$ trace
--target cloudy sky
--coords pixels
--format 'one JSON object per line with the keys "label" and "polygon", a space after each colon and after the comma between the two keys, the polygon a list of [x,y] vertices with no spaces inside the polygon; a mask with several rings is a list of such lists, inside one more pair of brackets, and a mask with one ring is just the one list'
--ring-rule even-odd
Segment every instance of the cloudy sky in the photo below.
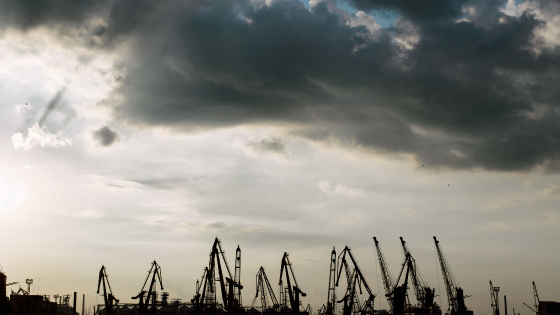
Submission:
{"label": "cloudy sky", "polygon": [[559,300],[560,277],[557,271],[560,246],[560,4],[555,0],[389,0],[55,0],[0,0],[0,260],[10,282],[34,278],[33,293],[47,294],[85,293],[88,306],[103,300],[95,295],[99,267],[106,265],[115,296],[125,303],[138,293],[153,259],[161,265],[165,290],[174,298],[191,300],[215,236],[219,237],[231,264],[238,244],[242,250],[243,303],[249,305],[255,294],[254,276],[262,264],[275,285],[283,252],[289,252],[298,281],[314,311],[326,302],[330,252],[350,245],[377,297],[376,308],[387,308],[372,239],[376,235],[394,272],[398,271],[403,258],[398,237],[403,236],[429,284],[440,294],[436,301],[448,309],[443,283],[436,261],[432,236],[437,235],[455,274],[467,296],[467,305],[477,313],[490,313],[489,279],[508,296],[508,306],[529,315],[522,302],[532,304],[531,280],[537,283],[541,300]]}

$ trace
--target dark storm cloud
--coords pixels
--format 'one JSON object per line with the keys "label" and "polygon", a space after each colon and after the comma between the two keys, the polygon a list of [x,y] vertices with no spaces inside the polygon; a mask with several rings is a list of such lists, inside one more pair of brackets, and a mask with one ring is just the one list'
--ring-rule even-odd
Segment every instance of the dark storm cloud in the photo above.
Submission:
{"label": "dark storm cloud", "polygon": [[96,141],[101,145],[105,147],[111,146],[114,143],[119,139],[117,132],[110,130],[106,125],[98,130],[93,132],[93,136]]}
{"label": "dark storm cloud", "polygon": [[21,0],[0,0],[0,25],[7,26],[15,26],[25,30],[35,27],[47,24],[73,24],[78,25],[88,18],[100,13],[108,6],[109,1],[103,0]]}
{"label": "dark storm cloud", "polygon": [[[417,1],[348,0],[359,9],[396,11],[401,15],[400,22],[411,24],[406,31],[398,26],[381,29],[372,35],[365,26],[350,27],[343,17],[329,11],[324,2],[308,10],[298,1],[278,1],[260,7],[243,0],[235,1],[113,1],[104,19],[103,27],[96,32],[99,43],[110,43],[119,38],[131,38],[132,52],[118,64],[124,75],[121,84],[103,103],[114,108],[115,118],[134,124],[172,127],[185,130],[253,123],[271,124],[288,122],[298,126],[297,134],[316,140],[390,153],[410,153],[428,167],[481,168],[496,170],[525,170],[540,165],[552,171],[560,169],[559,83],[560,50],[545,47],[541,39],[535,37],[535,31],[548,25],[529,12],[517,17],[506,16],[499,10],[505,2],[490,0],[430,0],[418,5]],[[395,40],[412,35],[418,37],[411,49],[406,49]],[[538,4],[551,10],[557,8],[549,0]],[[63,19],[54,13],[52,19]]]}
{"label": "dark storm cloud", "polygon": [[51,112],[57,107],[60,102],[65,90],[65,88],[60,89],[51,100],[47,106],[43,114],[39,120],[39,125],[43,125],[44,121],[48,118]]}
{"label": "dark storm cloud", "polygon": [[256,140],[251,140],[247,142],[247,146],[255,150],[265,152],[269,152],[281,154],[285,154],[285,146],[282,140],[274,137],[270,138],[263,138]]}

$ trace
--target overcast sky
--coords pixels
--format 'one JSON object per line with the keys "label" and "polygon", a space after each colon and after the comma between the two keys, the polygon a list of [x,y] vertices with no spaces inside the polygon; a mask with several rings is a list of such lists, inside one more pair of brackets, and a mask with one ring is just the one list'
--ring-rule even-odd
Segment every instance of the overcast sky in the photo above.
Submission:
{"label": "overcast sky", "polygon": [[86,294],[87,304],[103,303],[95,294],[99,268],[105,264],[115,296],[124,303],[139,292],[152,260],[157,260],[163,270],[163,284],[170,297],[190,301],[206,264],[214,237],[219,237],[231,265],[238,245],[242,248],[243,304],[249,305],[255,295],[255,275],[262,264],[275,289],[283,253],[288,251],[299,283],[314,311],[327,301],[330,252],[350,246],[377,297],[375,308],[387,309],[372,237],[377,236],[393,272],[399,271],[403,256],[398,237],[403,236],[427,281],[437,292],[436,301],[447,310],[447,300],[431,236],[437,236],[456,277],[468,296],[466,305],[478,314],[491,313],[489,279],[508,296],[508,306],[523,314],[531,314],[521,303],[532,305],[532,280],[536,282],[541,300],[560,300],[560,246],[560,4],[554,0],[425,0],[420,7],[415,0],[145,0],[0,0],[0,264],[11,282],[34,278],[34,294]]}

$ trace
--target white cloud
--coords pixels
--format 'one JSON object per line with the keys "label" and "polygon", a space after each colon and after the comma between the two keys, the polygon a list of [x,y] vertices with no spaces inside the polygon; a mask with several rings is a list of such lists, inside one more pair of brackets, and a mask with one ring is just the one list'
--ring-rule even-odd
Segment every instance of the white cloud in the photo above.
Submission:
{"label": "white cloud", "polygon": [[52,134],[45,130],[47,126],[39,127],[39,123],[35,123],[32,127],[28,128],[28,133],[26,138],[22,133],[16,133],[11,137],[13,144],[16,149],[20,149],[29,150],[39,144],[42,147],[60,147],[69,146],[72,144],[72,140],[68,138],[62,137],[60,130],[57,134]]}
{"label": "white cloud", "polygon": [[89,174],[84,177],[94,180],[96,182],[95,186],[115,188],[116,189],[121,189],[132,190],[139,189],[143,187],[143,185],[137,182],[117,179],[109,178],[110,177],[101,176],[93,174]]}
{"label": "white cloud", "polygon": [[402,216],[412,217],[416,217],[418,214],[413,208],[409,207],[407,208],[402,210],[400,213]]}
{"label": "white cloud", "polygon": [[339,184],[334,187],[334,190],[332,187],[329,181],[320,181],[318,185],[319,188],[324,192],[329,194],[333,193],[341,195],[350,196],[360,196],[365,194],[363,190],[358,188],[349,187],[344,185]]}
{"label": "white cloud", "polygon": [[21,104],[15,105],[15,108],[16,112],[21,113],[25,113],[34,109],[31,105],[25,104]]}
{"label": "white cloud", "polygon": [[80,216],[91,218],[96,218],[105,217],[106,215],[106,214],[99,212],[91,210],[89,210],[81,213]]}
{"label": "white cloud", "polygon": [[546,22],[543,26],[535,29],[534,34],[542,41],[538,41],[537,45],[544,44],[545,47],[549,48],[553,48],[560,45],[560,15],[557,13],[560,12],[560,3],[551,1],[543,6],[540,6],[538,1],[532,0],[525,1],[518,4],[515,3],[515,0],[509,0],[502,12],[511,16],[519,16],[525,12],[527,12],[536,15],[537,19]]}
{"label": "white cloud", "polygon": [[335,193],[348,196],[360,196],[365,194],[363,190],[358,188],[349,187],[344,185],[338,184],[339,185],[335,186]]}
{"label": "white cloud", "polygon": [[324,192],[329,194],[332,193],[331,186],[329,182],[330,181],[320,181],[318,185],[319,188]]}
{"label": "white cloud", "polygon": [[362,11],[359,11],[357,14],[350,17],[348,21],[347,20],[347,25],[354,27],[361,25],[365,26],[372,34],[381,28],[380,26],[372,16],[368,15]]}

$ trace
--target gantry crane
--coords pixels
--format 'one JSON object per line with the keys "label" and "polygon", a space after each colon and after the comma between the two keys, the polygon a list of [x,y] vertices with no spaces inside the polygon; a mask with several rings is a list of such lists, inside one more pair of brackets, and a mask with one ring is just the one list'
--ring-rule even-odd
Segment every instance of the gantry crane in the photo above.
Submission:
{"label": "gantry crane", "polygon": [[334,315],[336,312],[336,288],[335,290],[336,282],[336,268],[337,270],[336,261],[336,253],[334,246],[331,253],[330,262],[329,285],[328,294],[328,298],[326,306],[326,315]]}
{"label": "gantry crane", "polygon": [[[375,314],[374,303],[375,296],[372,292],[367,282],[360,269],[358,264],[353,255],[350,248],[347,245],[338,257],[338,269],[336,286],[338,286],[342,269],[346,270],[345,271],[348,285],[345,296],[338,302],[344,302],[344,314],[346,315],[354,313],[355,304],[360,303],[357,300],[356,289],[359,289],[362,294],[362,285],[366,289],[368,296],[362,305],[357,305],[358,312],[362,315],[371,314]],[[353,266],[353,270],[351,270],[346,259],[346,255],[349,256]]]}
{"label": "gantry crane", "polygon": [[261,266],[256,276],[256,294],[251,304],[251,307],[254,307],[260,292],[261,309],[261,313],[269,312],[270,308],[276,313],[280,311],[280,304],[276,298],[272,287],[266,275],[264,268]]}
{"label": "gantry crane", "polygon": [[493,315],[500,315],[499,303],[499,299],[498,295],[500,288],[501,287],[494,287],[491,280],[489,282],[490,286],[491,300],[491,304]]}
{"label": "gantry crane", "polygon": [[410,264],[411,262],[410,274],[412,283],[415,293],[416,298],[418,303],[418,307],[427,310],[436,306],[434,304],[435,289],[432,289],[427,283],[420,272],[417,267],[416,262],[410,253],[405,241],[400,237],[401,242],[405,257],[410,254]]}
{"label": "gantry crane", "polygon": [[[105,315],[113,315],[113,301],[116,304],[120,301],[113,295],[106,270],[103,264],[99,273],[98,287],[97,294],[101,293],[100,292],[101,284],[103,284],[103,293],[105,308]],[[55,295],[55,299],[58,298],[58,295]]]}
{"label": "gantry crane", "polygon": [[444,254],[439,245],[439,241],[438,241],[435,236],[433,237],[440,264],[441,270],[443,277],[446,289],[448,300],[448,311],[449,315],[472,315],[473,312],[467,309],[464,301],[465,297],[463,291],[451,270],[447,261]]}
{"label": "gantry crane", "polygon": [[385,291],[385,295],[387,299],[390,308],[389,312],[393,312],[394,306],[393,299],[392,295],[395,287],[394,277],[389,267],[386,262],[376,237],[373,237],[376,249],[377,257],[378,257],[379,265],[382,277]]}
{"label": "gantry crane", "polygon": [[[132,297],[132,299],[139,299],[139,315],[147,315],[149,310],[151,314],[156,314],[157,293],[157,289],[156,282],[159,281],[160,286],[161,290],[164,290],[162,282],[161,268],[154,259],[149,272],[148,270],[148,275],[139,294],[136,296]],[[151,275],[152,277],[148,291],[145,290],[147,283]]]}
{"label": "gantry crane", "polygon": [[[298,284],[295,275],[293,271],[291,262],[289,260],[289,254],[285,252],[282,259],[281,266],[279,282],[280,294],[284,295],[284,299],[281,298],[282,302],[286,300],[284,291],[286,290],[288,294],[291,312],[291,314],[300,314],[305,313],[300,311],[300,296],[304,297],[307,295],[301,289]],[[286,278],[286,288],[283,287],[283,282],[282,277],[285,272]],[[281,311],[285,312],[287,307],[284,302],[283,310]],[[290,275],[293,280],[293,286],[291,280]]]}

